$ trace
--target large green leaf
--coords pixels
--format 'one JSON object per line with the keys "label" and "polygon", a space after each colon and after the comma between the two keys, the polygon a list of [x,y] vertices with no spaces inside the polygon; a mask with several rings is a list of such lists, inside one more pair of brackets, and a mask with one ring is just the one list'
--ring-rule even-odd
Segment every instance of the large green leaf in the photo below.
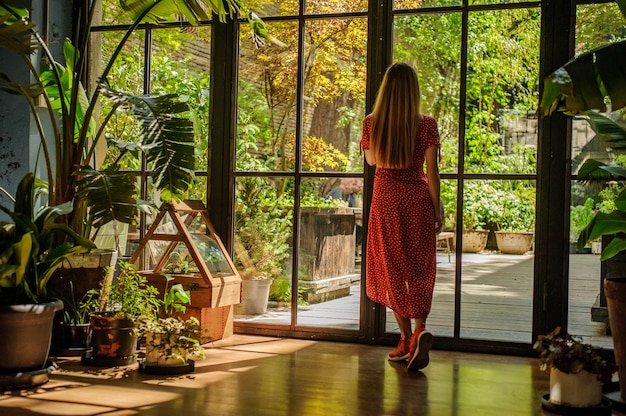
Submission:
{"label": "large green leaf", "polygon": [[82,167],[77,173],[78,178],[77,185],[77,197],[87,205],[88,213],[95,228],[99,228],[109,222],[115,220],[129,224],[135,224],[137,215],[136,201],[135,196],[137,192],[136,187],[136,179],[133,174],[110,171],[100,171],[87,167]]}
{"label": "large green leaf", "polygon": [[619,233],[626,233],[626,212],[617,210],[610,213],[598,212],[587,226],[581,233],[577,245],[580,250],[587,244],[587,242],[596,240],[605,235],[611,235]]}
{"label": "large green leaf", "polygon": [[193,169],[195,165],[194,133],[193,122],[184,116],[189,109],[187,104],[179,101],[177,95],[136,96],[112,90],[103,85],[102,90],[113,102],[130,107],[139,120],[141,131],[141,149],[146,153],[148,162],[152,164],[152,176],[155,186],[161,193],[160,198],[166,202],[183,199],[193,179]]}
{"label": "large green leaf", "polygon": [[541,105],[543,113],[547,115],[560,108],[559,105],[564,103],[564,111],[574,114],[582,113],[588,110],[606,110],[604,99],[605,94],[610,97],[612,110],[618,110],[626,105],[626,41],[621,41],[600,47],[571,60],[545,79],[544,92]]}

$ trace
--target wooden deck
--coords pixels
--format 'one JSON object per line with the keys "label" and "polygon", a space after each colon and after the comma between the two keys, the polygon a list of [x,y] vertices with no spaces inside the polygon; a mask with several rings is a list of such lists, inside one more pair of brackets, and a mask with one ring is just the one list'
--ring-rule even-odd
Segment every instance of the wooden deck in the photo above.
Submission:
{"label": "wooden deck", "polygon": [[[522,342],[531,344],[532,311],[533,255],[505,255],[494,253],[464,254],[462,269],[461,338]],[[606,333],[606,328],[604,324],[591,321],[591,308],[599,293],[600,256],[588,254],[582,255],[570,255],[569,333],[581,336],[585,342],[612,349],[612,339]],[[300,307],[298,311],[298,325],[352,329],[358,329],[359,320],[360,288],[357,284],[352,287],[349,296],[327,302]],[[437,336],[452,336],[454,311],[454,274],[455,260],[453,255],[449,263],[447,253],[439,253],[438,258],[438,272],[432,310],[428,322],[429,329]],[[250,317],[236,317],[237,321],[265,324],[289,325],[290,310],[268,309],[267,314]],[[392,313],[388,313],[387,331],[398,332]]]}

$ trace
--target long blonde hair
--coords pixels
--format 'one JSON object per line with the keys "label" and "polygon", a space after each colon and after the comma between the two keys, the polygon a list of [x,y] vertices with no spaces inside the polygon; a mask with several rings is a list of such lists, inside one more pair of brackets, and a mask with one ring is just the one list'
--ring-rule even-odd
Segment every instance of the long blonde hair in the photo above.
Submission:
{"label": "long blonde hair", "polygon": [[387,69],[380,86],[371,117],[372,127],[370,139],[370,148],[374,155],[377,166],[386,168],[405,169],[411,166],[415,152],[417,139],[417,134],[421,118],[419,109],[421,100],[417,74],[413,67],[405,63],[395,63]]}

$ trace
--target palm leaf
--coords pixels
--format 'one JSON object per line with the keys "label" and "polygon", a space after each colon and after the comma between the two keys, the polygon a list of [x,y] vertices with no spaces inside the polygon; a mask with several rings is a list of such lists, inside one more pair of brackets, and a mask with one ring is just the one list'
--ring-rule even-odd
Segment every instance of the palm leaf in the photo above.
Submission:
{"label": "palm leaf", "polygon": [[99,171],[86,166],[77,171],[77,196],[87,207],[89,216],[94,228],[99,228],[109,222],[115,220],[129,224],[135,224],[137,211],[136,204],[136,181],[133,174],[110,171]]}
{"label": "palm leaf", "polygon": [[35,24],[26,20],[22,9],[16,8],[6,5],[0,5],[0,45],[5,48],[11,50],[20,55],[29,56],[40,47],[40,43],[33,37]]}
{"label": "palm leaf", "polygon": [[183,199],[193,179],[193,168],[195,164],[194,130],[192,121],[182,115],[188,110],[188,105],[179,101],[177,95],[136,96],[111,90],[103,84],[100,89],[114,102],[130,107],[139,120],[142,133],[141,142],[142,150],[146,153],[148,162],[152,164],[152,178],[157,189],[161,191],[161,199],[166,202]]}

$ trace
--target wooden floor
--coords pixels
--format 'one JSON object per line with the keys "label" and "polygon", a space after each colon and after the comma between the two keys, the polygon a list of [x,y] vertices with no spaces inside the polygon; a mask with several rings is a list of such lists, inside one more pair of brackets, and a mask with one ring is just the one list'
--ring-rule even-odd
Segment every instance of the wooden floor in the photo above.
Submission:
{"label": "wooden floor", "polygon": [[149,415],[173,416],[182,415],[328,416],[429,415],[438,416],[551,415],[541,409],[541,398],[548,390],[548,376],[538,370],[538,359],[437,351],[431,351],[431,364],[420,372],[408,372],[403,364],[389,362],[386,358],[388,347],[239,335],[207,345],[207,359],[196,363],[196,372],[182,376],[156,376],[139,373],[136,365],[112,368],[85,367],[75,358],[54,358],[60,368],[50,375],[49,383],[30,390],[4,392],[0,397],[0,414],[9,416],[36,415],[99,415],[116,416]]}
{"label": "wooden floor", "polygon": [[217,416],[254,415],[328,416],[429,415],[438,416],[551,415],[541,409],[541,398],[548,390],[548,376],[538,370],[538,359],[437,351],[431,351],[431,364],[421,372],[408,372],[402,364],[389,362],[386,357],[390,347],[238,335],[207,345],[207,359],[196,363],[196,371],[190,375],[168,377],[147,375],[137,371],[137,365],[113,368],[85,367],[75,358],[54,358],[60,368],[52,374],[48,383],[30,390],[4,392],[0,397],[0,415],[15,416],[30,415],[111,416],[151,415],[174,416],[213,415]]}

